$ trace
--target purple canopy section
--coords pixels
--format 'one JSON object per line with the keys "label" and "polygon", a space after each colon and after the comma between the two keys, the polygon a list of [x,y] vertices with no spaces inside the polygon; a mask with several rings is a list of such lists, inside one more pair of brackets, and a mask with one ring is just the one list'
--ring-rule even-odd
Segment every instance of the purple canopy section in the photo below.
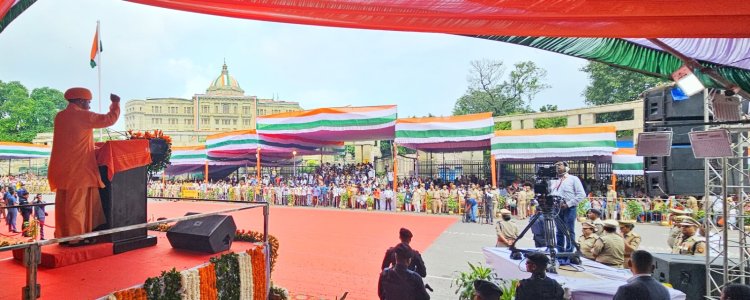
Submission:
{"label": "purple canopy section", "polygon": [[[665,43],[683,54],[693,58],[727,66],[745,69],[750,69],[750,39],[744,38],[660,38],[659,40]],[[645,38],[626,38],[625,40],[650,48],[661,50],[661,48],[653,44]]]}

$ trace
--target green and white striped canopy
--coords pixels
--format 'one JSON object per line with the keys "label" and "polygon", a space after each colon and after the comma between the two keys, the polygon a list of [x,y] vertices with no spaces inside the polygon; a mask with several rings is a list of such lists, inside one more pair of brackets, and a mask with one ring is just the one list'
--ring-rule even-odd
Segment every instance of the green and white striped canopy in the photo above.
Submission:
{"label": "green and white striped canopy", "polygon": [[636,150],[632,148],[620,148],[613,154],[612,159],[612,173],[618,175],[644,175],[644,162],[642,157],[636,155]]}
{"label": "green and white striped canopy", "polygon": [[492,141],[491,153],[499,160],[536,160],[581,159],[609,161],[616,148],[616,130],[614,126],[562,128],[513,130],[496,131]]}
{"label": "green and white striped canopy", "polygon": [[5,142],[0,142],[0,159],[18,159],[41,158],[49,158],[51,153],[51,146],[32,144],[21,143]]}

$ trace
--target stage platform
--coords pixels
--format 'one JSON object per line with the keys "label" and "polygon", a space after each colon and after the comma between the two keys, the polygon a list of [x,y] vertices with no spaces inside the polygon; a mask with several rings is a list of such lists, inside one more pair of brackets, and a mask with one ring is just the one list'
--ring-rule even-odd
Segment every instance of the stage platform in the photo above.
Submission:
{"label": "stage platform", "polygon": [[[287,289],[295,295],[307,295],[309,299],[334,299],[348,292],[347,300],[368,300],[377,297],[376,287],[384,250],[398,243],[398,231],[400,227],[408,227],[414,234],[413,247],[423,252],[451,225],[458,221],[457,217],[333,209],[271,206],[269,232],[280,240],[279,258],[272,276],[273,282]],[[42,299],[95,299],[115,290],[142,284],[147,277],[159,275],[161,271],[175,267],[179,270],[193,267],[208,261],[208,255],[171,249],[165,234],[149,231],[158,238],[157,246],[142,249],[54,269],[40,268],[39,281],[42,286]],[[148,207],[148,218],[154,220],[160,217],[172,218],[182,216],[188,212],[207,212],[236,207],[233,203],[183,202],[152,201]],[[4,278],[0,299],[20,299],[21,288],[24,284],[25,268],[12,258],[12,252],[0,252],[0,278]],[[233,213],[238,229],[262,231],[262,209],[252,209]],[[235,243],[232,250],[243,250],[252,245],[248,243]],[[46,223],[54,227],[54,214],[51,209]],[[53,228],[48,228],[44,231],[47,236],[53,236]],[[7,234],[7,228],[0,227],[0,233]]]}
{"label": "stage platform", "polygon": [[[546,274],[551,278],[555,279],[565,288],[570,288],[572,300],[611,300],[619,287],[627,283],[627,279],[633,276],[629,270],[613,268],[582,257],[582,264],[578,266],[563,266],[558,269],[558,274]],[[527,279],[531,274],[526,272],[521,260],[510,260],[510,252],[507,248],[485,247],[483,250],[487,263],[501,279]],[[683,292],[668,288],[672,300],[683,300],[687,297]]]}

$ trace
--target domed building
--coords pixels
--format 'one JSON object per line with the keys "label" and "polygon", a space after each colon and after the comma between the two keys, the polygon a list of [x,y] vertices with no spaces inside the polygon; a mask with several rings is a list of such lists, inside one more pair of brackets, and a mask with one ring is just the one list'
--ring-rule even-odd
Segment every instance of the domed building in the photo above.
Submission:
{"label": "domed building", "polygon": [[140,130],[149,130],[160,129],[173,138],[173,144],[177,146],[198,144],[204,142],[207,135],[228,131],[246,129],[255,129],[255,118],[259,115],[263,115],[302,110],[298,102],[282,101],[271,99],[261,99],[256,96],[246,96],[238,81],[231,75],[225,63],[218,77],[210,83],[204,94],[195,94],[192,99],[176,98],[164,98],[132,99],[125,104],[125,124],[127,129]]}

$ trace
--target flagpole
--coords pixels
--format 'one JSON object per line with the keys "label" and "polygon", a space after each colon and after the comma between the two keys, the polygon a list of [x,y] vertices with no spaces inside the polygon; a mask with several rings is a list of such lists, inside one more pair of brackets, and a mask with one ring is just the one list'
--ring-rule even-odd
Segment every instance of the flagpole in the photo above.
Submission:
{"label": "flagpole", "polygon": [[[101,93],[102,95],[101,80],[101,67],[102,69],[101,60],[102,53],[101,48],[100,24],[101,21],[97,20],[97,42],[96,40],[97,46],[97,52],[98,86],[98,113],[102,114],[102,100]],[[99,141],[101,142],[103,139],[103,128],[99,128]]]}

